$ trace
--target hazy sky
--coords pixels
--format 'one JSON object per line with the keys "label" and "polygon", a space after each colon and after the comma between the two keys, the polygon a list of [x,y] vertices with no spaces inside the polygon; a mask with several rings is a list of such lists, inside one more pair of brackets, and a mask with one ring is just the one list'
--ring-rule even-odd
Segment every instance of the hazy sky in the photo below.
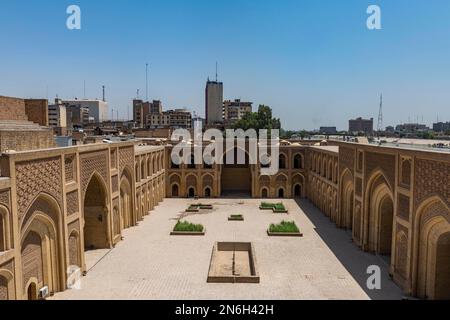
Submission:
{"label": "hazy sky", "polygon": [[[230,99],[239,98],[271,106],[286,129],[312,129],[327,125],[335,125],[346,130],[348,118],[360,116],[377,118],[379,94],[384,93],[384,126],[418,119],[430,124],[437,119],[450,121],[450,0],[371,0],[291,0],[181,0],[177,1],[99,0],[80,1],[48,0],[12,1],[0,0],[0,95],[24,97],[49,97],[52,101],[57,94],[64,98],[83,97],[83,81],[86,81],[87,97],[101,99],[101,86],[105,84],[110,108],[119,109],[121,118],[125,117],[138,88],[145,97],[145,62],[150,63],[149,99],[162,99],[164,108],[187,107],[204,116],[204,90],[207,77],[214,78],[215,62],[219,62],[219,80],[224,81],[224,97]],[[382,11],[382,30],[369,31],[366,26],[368,4],[378,4]],[[66,8],[72,4],[80,5],[82,14],[82,30],[66,29]]]}

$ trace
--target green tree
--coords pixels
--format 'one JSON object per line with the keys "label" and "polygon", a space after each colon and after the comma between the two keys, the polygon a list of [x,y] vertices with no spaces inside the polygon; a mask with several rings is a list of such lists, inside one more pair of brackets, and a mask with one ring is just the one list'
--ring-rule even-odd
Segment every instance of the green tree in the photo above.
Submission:
{"label": "green tree", "polygon": [[281,123],[279,118],[273,118],[272,109],[268,106],[264,105],[260,105],[257,112],[253,112],[245,114],[243,118],[234,124],[233,129],[241,129],[245,130],[252,129],[258,130],[263,129],[267,129],[269,133],[273,129],[281,129]]}

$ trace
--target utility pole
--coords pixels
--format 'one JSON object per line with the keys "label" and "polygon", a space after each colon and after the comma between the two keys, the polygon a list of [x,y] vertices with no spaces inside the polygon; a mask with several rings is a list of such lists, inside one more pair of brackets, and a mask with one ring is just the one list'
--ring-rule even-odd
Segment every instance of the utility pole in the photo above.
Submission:
{"label": "utility pole", "polygon": [[148,68],[149,64],[147,62],[146,64],[146,101],[148,101]]}

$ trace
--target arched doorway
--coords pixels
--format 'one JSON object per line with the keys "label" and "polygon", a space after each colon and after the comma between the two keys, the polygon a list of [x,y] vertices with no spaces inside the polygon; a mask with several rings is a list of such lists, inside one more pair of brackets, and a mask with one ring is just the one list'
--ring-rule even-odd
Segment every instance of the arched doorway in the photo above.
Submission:
{"label": "arched doorway", "polygon": [[36,283],[35,282],[31,282],[28,286],[27,293],[27,299],[31,301],[38,300],[38,296]]}
{"label": "arched doorway", "polygon": [[131,185],[131,176],[129,172],[125,170],[121,177],[120,186],[120,214],[121,224],[120,222],[121,229],[125,229],[131,227],[133,224],[133,211]]}
{"label": "arched doorway", "polygon": [[418,235],[417,239],[414,243],[415,250],[414,251],[415,260],[413,275],[413,282],[418,297],[427,299],[440,300],[450,300],[450,209],[439,197],[434,197],[424,202],[419,208],[415,221],[415,225],[418,231]]}
{"label": "arched doorway", "polygon": [[294,190],[294,197],[301,197],[302,195],[301,185],[300,184],[296,184],[298,185],[295,185]]}
{"label": "arched doorway", "polygon": [[268,190],[267,188],[263,188],[261,193],[261,197],[264,198],[268,198]]}
{"label": "arched doorway", "polygon": [[281,187],[278,191],[278,198],[284,198],[284,189],[282,188]]}
{"label": "arched doorway", "polygon": [[179,188],[178,184],[174,184],[172,185],[171,196],[174,197],[178,197],[179,195]]}
{"label": "arched doorway", "polygon": [[205,187],[205,191],[204,193],[206,198],[210,198],[211,196],[211,190],[208,186],[206,189]]}
{"label": "arched doorway", "polygon": [[65,270],[63,249],[61,245],[60,239],[62,239],[61,224],[61,212],[57,201],[53,198],[47,195],[41,194],[33,203],[23,219],[23,223],[21,227],[21,234],[20,251],[22,263],[23,281],[23,296],[26,297],[28,293],[30,283],[34,282],[36,295],[38,290],[46,285],[51,293],[59,292],[65,288]]}
{"label": "arched doorway", "polygon": [[436,251],[436,266],[435,273],[436,277],[435,284],[435,300],[450,300],[450,232],[447,232],[439,237],[437,242]]}
{"label": "arched doorway", "polygon": [[377,253],[383,255],[390,256],[391,254],[393,225],[393,215],[394,207],[393,202],[390,196],[386,195],[382,200],[380,204],[379,211],[379,219],[378,244]]}
{"label": "arched doorway", "polygon": [[[237,194],[242,195],[251,196],[252,192],[252,178],[251,167],[249,161],[249,157],[248,153],[237,148],[235,148],[228,151],[224,156],[224,160],[225,164],[222,166],[221,183],[221,189],[223,195],[230,195]],[[238,152],[245,152],[245,160],[243,164],[238,164]],[[227,163],[228,155],[231,159],[231,153],[234,153],[234,159],[233,163]]]}
{"label": "arched doorway", "polygon": [[190,198],[194,198],[195,196],[195,189],[192,187],[191,186],[188,190],[188,197]]}
{"label": "arched doorway", "polygon": [[85,251],[98,249],[109,248],[108,233],[107,234],[108,226],[108,220],[107,193],[104,184],[97,175],[93,175],[88,185],[84,199],[84,241]]}

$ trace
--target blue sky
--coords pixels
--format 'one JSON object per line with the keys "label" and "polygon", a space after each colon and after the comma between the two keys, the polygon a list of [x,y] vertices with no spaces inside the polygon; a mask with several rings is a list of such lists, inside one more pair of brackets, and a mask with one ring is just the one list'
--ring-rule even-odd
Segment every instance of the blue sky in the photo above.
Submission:
{"label": "blue sky", "polygon": [[[224,81],[224,97],[230,99],[239,98],[271,106],[286,129],[312,129],[327,125],[335,125],[342,129],[347,128],[347,119],[359,116],[377,118],[379,94],[384,94],[384,126],[418,119],[430,124],[437,119],[450,121],[450,0],[398,0],[392,1],[370,0],[163,0],[159,1],[129,0],[94,0],[84,1],[46,0],[12,1],[0,0],[0,36],[2,43],[0,54],[0,95],[38,98],[48,96],[52,100],[57,94],[64,98],[83,97],[83,83],[85,79],[87,96],[91,98],[101,98],[101,85],[106,85],[109,106],[119,111],[121,118],[125,117],[138,88],[145,96],[145,62],[150,64],[149,95],[151,99],[161,99],[165,108],[187,107],[204,115],[204,89],[207,76],[214,77],[216,60],[219,64],[219,80]],[[82,30],[72,32],[66,28],[66,8],[72,4],[80,5],[82,13]],[[382,11],[382,30],[370,31],[366,28],[366,10],[369,4],[378,4]]]}

